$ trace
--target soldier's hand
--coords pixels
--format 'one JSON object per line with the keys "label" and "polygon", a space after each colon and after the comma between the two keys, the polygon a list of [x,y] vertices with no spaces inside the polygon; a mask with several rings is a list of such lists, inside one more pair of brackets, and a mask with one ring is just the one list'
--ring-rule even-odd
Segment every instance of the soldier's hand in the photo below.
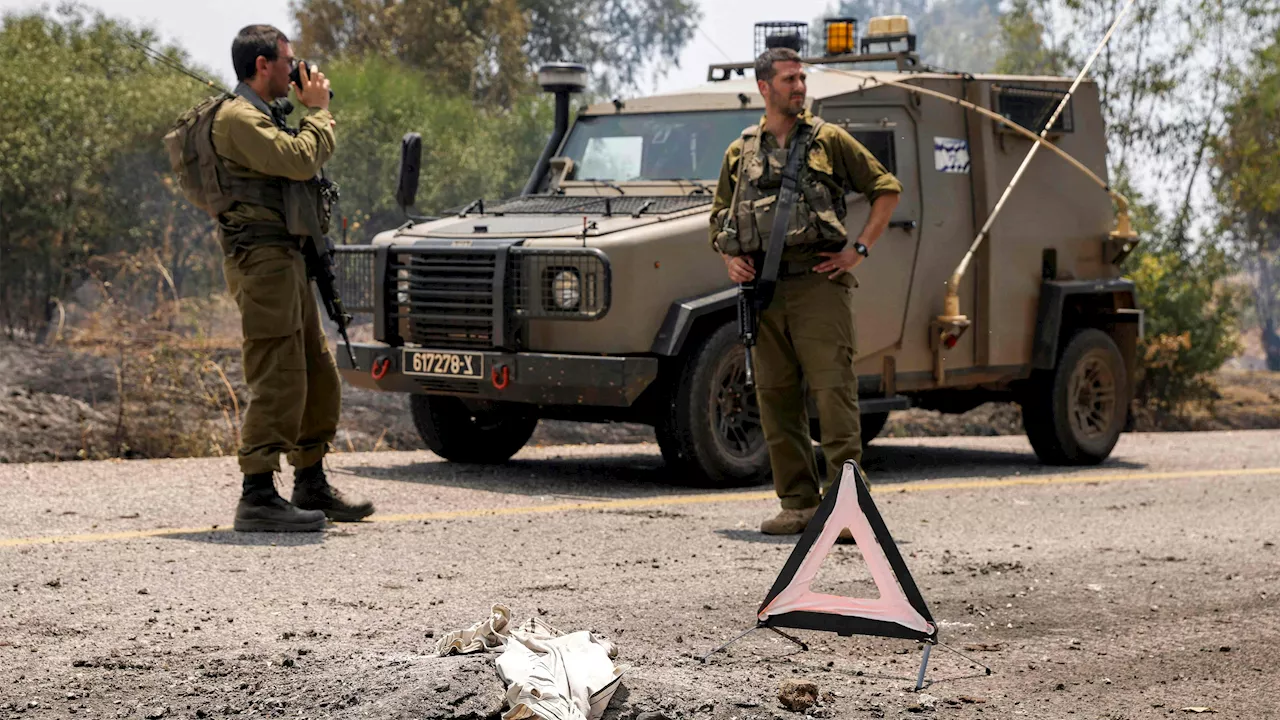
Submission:
{"label": "soldier's hand", "polygon": [[729,277],[734,283],[743,283],[748,282],[755,278],[756,274],[752,258],[743,256],[733,257],[727,256],[722,256],[725,261]]}
{"label": "soldier's hand", "polygon": [[308,108],[328,109],[330,102],[329,92],[330,88],[330,83],[323,73],[319,72],[318,68],[306,64],[299,68],[299,76],[301,81],[301,88],[296,91],[299,101]]}
{"label": "soldier's hand", "polygon": [[855,250],[850,248],[839,252],[824,252],[818,253],[829,259],[813,267],[813,272],[822,273],[831,273],[828,279],[834,279],[844,272],[849,272],[865,258]]}

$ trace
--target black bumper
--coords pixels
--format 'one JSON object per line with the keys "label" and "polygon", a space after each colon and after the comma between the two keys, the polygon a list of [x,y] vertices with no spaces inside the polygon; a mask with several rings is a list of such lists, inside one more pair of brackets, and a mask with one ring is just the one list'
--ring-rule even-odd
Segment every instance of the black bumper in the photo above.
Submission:
{"label": "black bumper", "polygon": [[361,370],[354,370],[341,341],[334,352],[342,377],[353,386],[392,392],[447,395],[543,405],[569,405],[629,407],[654,380],[658,372],[658,359],[649,357],[610,357],[533,353],[481,352],[484,359],[484,377],[477,379],[430,377],[405,374],[403,370],[403,348],[377,343],[353,344],[352,349]]}

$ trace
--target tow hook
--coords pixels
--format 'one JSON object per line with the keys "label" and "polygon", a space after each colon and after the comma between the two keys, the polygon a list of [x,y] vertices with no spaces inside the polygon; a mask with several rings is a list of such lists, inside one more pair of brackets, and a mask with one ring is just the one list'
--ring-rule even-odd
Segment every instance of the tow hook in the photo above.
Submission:
{"label": "tow hook", "polygon": [[391,358],[384,356],[379,356],[374,359],[371,368],[371,376],[375,381],[379,381],[385,377],[391,366]]}
{"label": "tow hook", "polygon": [[495,365],[491,371],[491,380],[494,388],[500,391],[505,389],[509,384],[509,367],[506,365]]}

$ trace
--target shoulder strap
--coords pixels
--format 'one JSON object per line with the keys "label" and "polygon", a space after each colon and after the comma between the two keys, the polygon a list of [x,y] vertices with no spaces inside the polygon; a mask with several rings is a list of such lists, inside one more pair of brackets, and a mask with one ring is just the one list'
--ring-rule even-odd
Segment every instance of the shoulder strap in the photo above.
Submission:
{"label": "shoulder strap", "polygon": [[781,261],[788,222],[797,197],[797,179],[801,158],[809,144],[811,128],[807,123],[800,123],[797,128],[796,134],[788,151],[787,161],[783,171],[781,187],[777,198],[769,242],[759,277],[759,295],[762,309],[768,306],[775,288]]}
{"label": "shoulder strap", "polygon": [[738,195],[743,182],[745,164],[751,154],[758,152],[761,129],[761,125],[751,125],[744,129],[741,134],[743,145],[738,160],[738,166],[736,174],[734,188],[727,214],[724,221],[725,228],[736,222]]}

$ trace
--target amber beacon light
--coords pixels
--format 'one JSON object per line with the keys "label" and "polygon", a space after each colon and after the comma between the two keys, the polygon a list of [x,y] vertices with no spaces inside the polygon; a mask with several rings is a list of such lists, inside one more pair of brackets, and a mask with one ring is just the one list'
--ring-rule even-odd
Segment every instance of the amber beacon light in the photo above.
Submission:
{"label": "amber beacon light", "polygon": [[856,20],[852,18],[830,18],[825,20],[825,42],[827,55],[837,55],[855,52]]}

